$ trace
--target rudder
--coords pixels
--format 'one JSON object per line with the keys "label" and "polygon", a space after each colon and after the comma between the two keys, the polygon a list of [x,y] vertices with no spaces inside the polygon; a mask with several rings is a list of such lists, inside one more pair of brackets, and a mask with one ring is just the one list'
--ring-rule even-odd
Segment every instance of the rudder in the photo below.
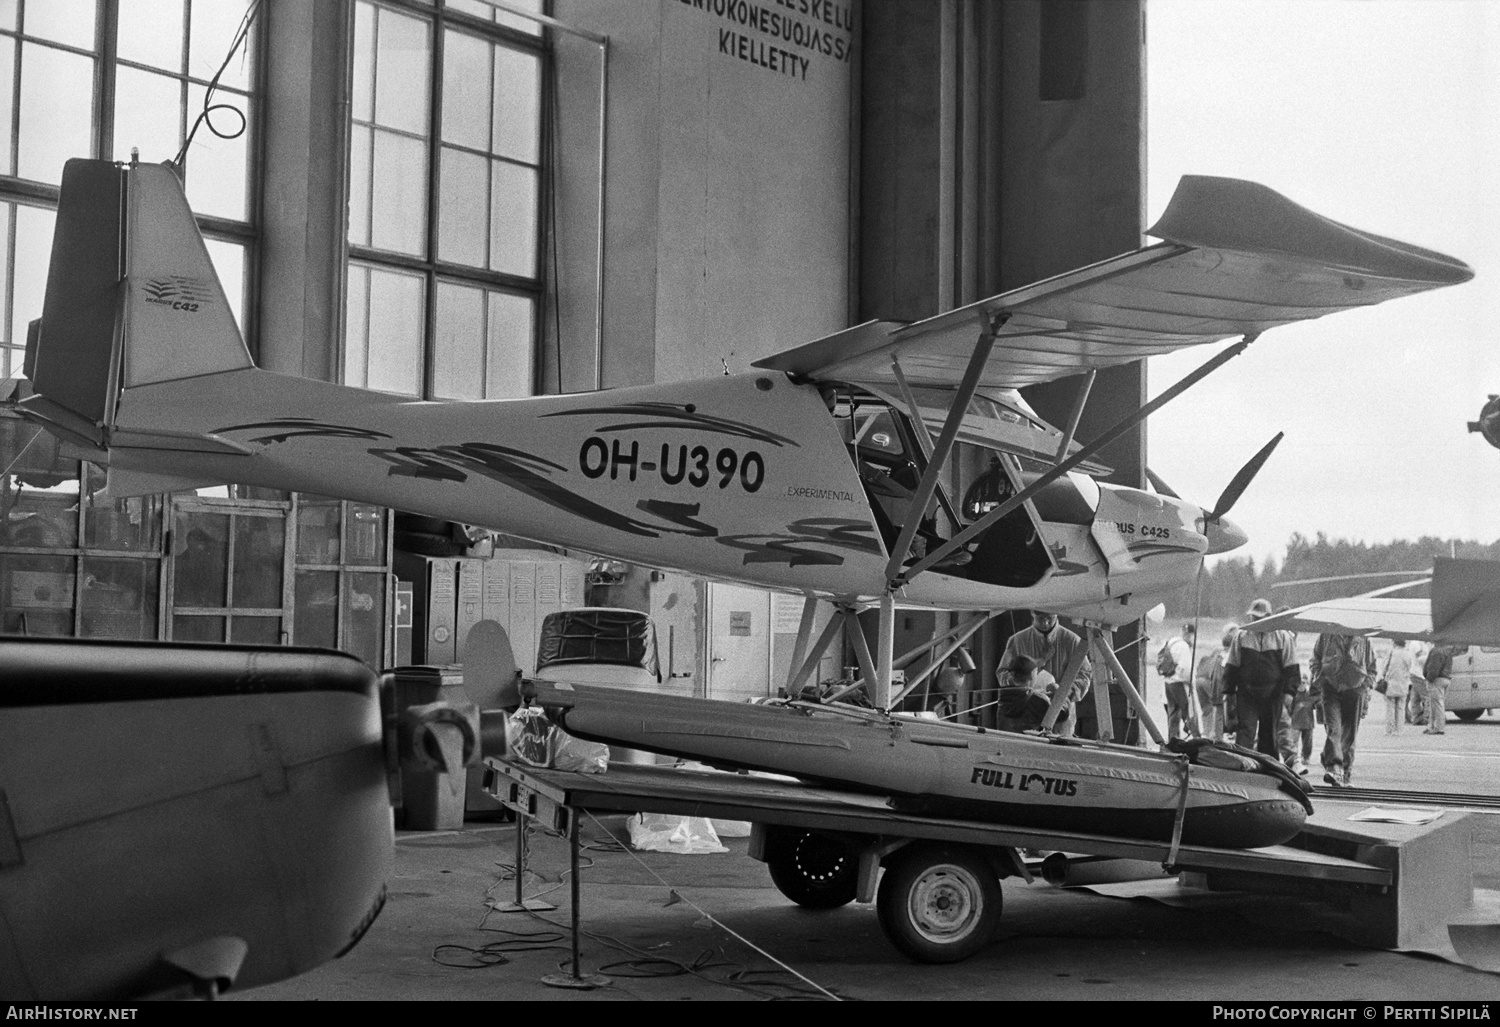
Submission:
{"label": "rudder", "polygon": [[23,403],[25,410],[69,436],[94,446],[106,446],[121,389],[254,366],[174,170],[168,165],[142,164],[119,165],[109,161],[74,159],[65,164],[42,319],[28,339],[27,369],[35,394]]}
{"label": "rudder", "polygon": [[74,159],[64,166],[41,323],[34,322],[29,333],[25,369],[36,394],[25,401],[27,410],[95,445],[101,444],[115,395],[114,376],[115,336],[124,259],[122,250],[125,182],[124,170],[110,161]]}

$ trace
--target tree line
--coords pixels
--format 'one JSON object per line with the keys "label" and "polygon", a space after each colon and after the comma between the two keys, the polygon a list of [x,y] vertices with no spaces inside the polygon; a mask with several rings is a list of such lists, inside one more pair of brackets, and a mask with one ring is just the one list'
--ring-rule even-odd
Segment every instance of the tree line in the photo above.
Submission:
{"label": "tree line", "polygon": [[[1313,540],[1294,532],[1280,565],[1273,557],[1258,565],[1254,557],[1233,557],[1204,568],[1196,584],[1190,584],[1166,600],[1167,617],[1175,619],[1197,616],[1218,619],[1239,618],[1255,598],[1267,598],[1276,609],[1364,593],[1411,579],[1414,575],[1400,572],[1430,573],[1435,556],[1456,556],[1460,558],[1500,560],[1500,541],[1490,543],[1425,536],[1414,541],[1402,540],[1377,544],[1330,539],[1320,531]],[[1404,597],[1426,597],[1429,593],[1426,584],[1389,594]],[[1342,578],[1337,581],[1318,581],[1327,578]]]}

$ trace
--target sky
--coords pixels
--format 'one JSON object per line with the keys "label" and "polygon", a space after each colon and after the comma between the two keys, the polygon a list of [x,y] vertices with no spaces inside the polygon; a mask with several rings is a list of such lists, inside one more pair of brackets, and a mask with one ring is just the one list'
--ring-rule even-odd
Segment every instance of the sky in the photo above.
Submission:
{"label": "sky", "polygon": [[[1181,174],[1222,175],[1256,181],[1333,220],[1461,258],[1477,271],[1472,282],[1273,330],[1151,418],[1148,427],[1149,466],[1183,497],[1210,506],[1239,467],[1279,430],[1287,436],[1229,516],[1250,535],[1250,543],[1231,556],[1281,559],[1292,533],[1374,543],[1429,535],[1491,542],[1500,537],[1500,452],[1466,430],[1491,392],[1500,393],[1500,4],[1487,0],[1147,0],[1147,226],[1162,213]],[[1221,347],[1200,347],[1148,361],[1149,392],[1156,396]]]}

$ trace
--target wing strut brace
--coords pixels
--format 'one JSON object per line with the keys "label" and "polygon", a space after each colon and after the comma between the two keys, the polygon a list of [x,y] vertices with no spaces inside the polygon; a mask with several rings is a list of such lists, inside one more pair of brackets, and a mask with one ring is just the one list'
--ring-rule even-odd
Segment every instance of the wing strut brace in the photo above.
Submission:
{"label": "wing strut brace", "polygon": [[1089,371],[1071,413],[1067,427],[1060,442],[1054,462],[1059,463],[1067,457],[1068,450],[1072,443],[1083,411],[1099,370],[1095,368]]}
{"label": "wing strut brace", "polygon": [[932,497],[955,441],[959,427],[979,384],[981,376],[995,343],[997,333],[1009,317],[1010,313],[1001,313],[995,317],[978,339],[929,460],[908,507],[911,512],[896,541],[887,564],[886,577],[891,584],[888,593],[898,586],[896,579],[908,555],[924,511]]}
{"label": "wing strut brace", "polygon": [[[1154,399],[1044,473],[1010,498],[907,568],[901,570],[898,555],[903,561],[916,527],[916,518],[911,519],[903,530],[887,572],[890,590],[900,588],[918,574],[942,560],[989,529],[992,525],[1038,493],[1044,487],[1084,462],[1201,379],[1241,352],[1257,338],[1259,333],[1252,333],[1214,356]],[[931,495],[930,491],[920,496],[923,506],[912,506],[914,510],[921,510]],[[937,467],[935,462],[928,469],[930,476]]]}
{"label": "wing strut brace", "polygon": [[[907,412],[914,436],[922,453],[924,464],[931,464],[934,447],[934,442],[919,409],[917,401],[897,358],[893,357],[891,363],[891,370],[907,408]],[[936,496],[951,524],[954,532],[961,530],[963,526],[944,489],[940,485],[936,490]]]}

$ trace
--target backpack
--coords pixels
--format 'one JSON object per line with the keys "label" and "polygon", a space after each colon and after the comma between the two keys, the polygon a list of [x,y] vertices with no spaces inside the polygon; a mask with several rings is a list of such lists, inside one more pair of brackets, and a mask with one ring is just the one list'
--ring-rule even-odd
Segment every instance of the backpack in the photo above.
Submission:
{"label": "backpack", "polygon": [[1159,650],[1156,659],[1157,672],[1165,679],[1171,678],[1177,672],[1177,665],[1171,650],[1172,640],[1168,640]]}

